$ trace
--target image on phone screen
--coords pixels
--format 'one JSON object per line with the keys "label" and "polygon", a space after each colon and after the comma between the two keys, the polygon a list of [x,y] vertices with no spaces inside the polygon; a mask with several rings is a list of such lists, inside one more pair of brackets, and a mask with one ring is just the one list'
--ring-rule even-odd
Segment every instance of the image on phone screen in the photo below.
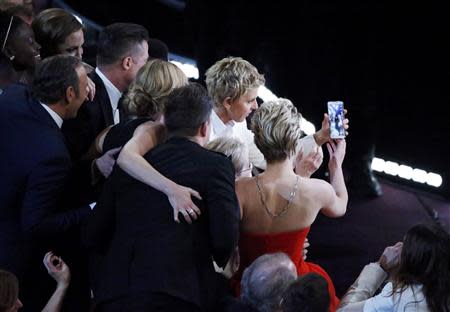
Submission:
{"label": "image on phone screen", "polygon": [[344,111],[343,102],[341,101],[330,101],[327,103],[328,109],[328,113],[330,125],[330,137],[333,139],[341,138],[345,138],[344,119]]}

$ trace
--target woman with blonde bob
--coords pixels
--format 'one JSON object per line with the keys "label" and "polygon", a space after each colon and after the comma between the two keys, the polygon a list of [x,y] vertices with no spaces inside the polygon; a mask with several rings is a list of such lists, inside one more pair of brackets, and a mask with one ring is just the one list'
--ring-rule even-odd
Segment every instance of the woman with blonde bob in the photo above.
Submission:
{"label": "woman with blonde bob", "polygon": [[268,253],[283,252],[289,255],[296,266],[299,276],[313,271],[323,276],[327,281],[331,299],[330,311],[334,311],[339,303],[331,280],[327,273],[319,266],[311,263],[305,262],[302,256],[302,247],[311,225],[320,211],[328,217],[339,217],[345,214],[348,198],[342,171],[342,164],[345,154],[346,145],[345,140],[329,141],[327,146],[330,157],[329,163],[330,183],[317,179],[304,178],[296,175],[292,169],[296,156],[297,143],[301,136],[300,124],[301,116],[291,102],[285,98],[266,102],[256,111],[252,121],[252,127],[255,137],[255,143],[266,159],[267,165],[265,172],[254,177],[239,179],[236,183],[236,188],[241,210],[241,235],[239,245],[241,265],[237,274],[233,277],[235,289],[239,292],[239,283],[243,270],[253,262],[259,256]]}

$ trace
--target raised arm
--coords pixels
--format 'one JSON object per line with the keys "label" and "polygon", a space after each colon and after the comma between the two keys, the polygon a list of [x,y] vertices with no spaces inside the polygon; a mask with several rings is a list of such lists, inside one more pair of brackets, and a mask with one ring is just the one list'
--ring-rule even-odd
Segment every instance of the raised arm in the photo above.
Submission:
{"label": "raised arm", "polygon": [[178,214],[181,212],[188,223],[192,223],[191,216],[194,220],[201,213],[197,206],[191,201],[191,196],[195,196],[201,200],[199,193],[190,188],[179,185],[168,179],[161,174],[146,161],[143,156],[154,147],[165,139],[165,127],[160,123],[152,123],[154,122],[141,125],[137,128],[132,138],[122,149],[117,160],[117,164],[132,177],[166,194],[174,210],[174,220],[179,223]]}
{"label": "raised arm", "polygon": [[324,192],[321,198],[323,201],[323,207],[321,212],[327,216],[332,217],[339,217],[345,214],[348,201],[348,196],[342,169],[342,163],[345,157],[346,143],[344,139],[338,139],[340,140],[331,141],[326,145],[330,156],[329,164],[328,164],[330,176],[330,181],[332,192],[328,186],[328,192]]}

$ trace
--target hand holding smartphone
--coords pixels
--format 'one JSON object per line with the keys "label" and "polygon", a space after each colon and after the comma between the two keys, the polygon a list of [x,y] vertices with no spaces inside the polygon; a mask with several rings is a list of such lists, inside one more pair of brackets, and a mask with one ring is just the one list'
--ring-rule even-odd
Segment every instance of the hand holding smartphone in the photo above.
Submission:
{"label": "hand holding smartphone", "polygon": [[328,111],[328,115],[330,127],[330,138],[334,139],[345,138],[344,117],[344,109],[342,101],[330,101],[327,103]]}

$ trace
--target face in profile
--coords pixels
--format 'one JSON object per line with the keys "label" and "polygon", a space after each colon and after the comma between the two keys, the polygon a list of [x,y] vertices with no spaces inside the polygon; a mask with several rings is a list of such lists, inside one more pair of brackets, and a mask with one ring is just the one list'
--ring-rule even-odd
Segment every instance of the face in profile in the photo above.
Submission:
{"label": "face in profile", "polygon": [[20,70],[32,69],[35,67],[36,63],[40,61],[40,46],[35,40],[33,31],[30,26],[23,22],[21,22],[15,32],[10,34],[8,38],[6,49],[9,55],[13,56],[13,64]]}
{"label": "face in profile", "polygon": [[133,53],[131,57],[132,61],[132,64],[129,70],[130,71],[130,75],[131,81],[135,79],[139,70],[145,65],[148,60],[149,56],[148,51],[148,45],[147,41],[143,41],[142,43],[138,44]]}
{"label": "face in profile", "polygon": [[84,36],[83,29],[79,29],[78,31],[72,33],[68,36],[66,38],[62,44],[58,45],[58,50],[60,54],[64,54],[73,56],[82,59],[83,51],[84,40]]}
{"label": "face in profile", "polygon": [[258,108],[257,99],[256,101],[257,96],[258,88],[254,88],[248,90],[241,96],[237,99],[233,101],[231,101],[230,105],[225,106],[227,107],[228,117],[232,120],[236,122],[241,122],[245,120],[250,114],[250,113]]}

